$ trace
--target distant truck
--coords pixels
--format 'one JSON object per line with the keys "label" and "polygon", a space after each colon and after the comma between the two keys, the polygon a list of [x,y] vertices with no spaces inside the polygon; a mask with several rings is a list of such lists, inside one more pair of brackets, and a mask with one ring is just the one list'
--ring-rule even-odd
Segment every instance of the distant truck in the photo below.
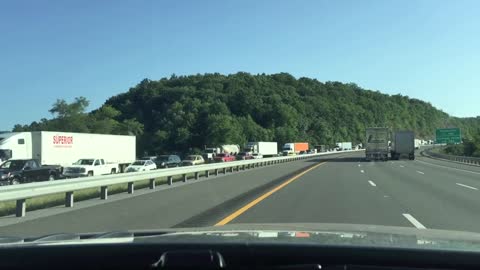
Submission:
{"label": "distant truck", "polygon": [[415,136],[413,131],[398,131],[394,133],[391,150],[391,159],[398,160],[403,156],[407,156],[411,160],[415,160]]}
{"label": "distant truck", "polygon": [[102,157],[107,163],[115,163],[119,165],[119,171],[123,172],[128,165],[135,161],[136,153],[136,140],[135,136],[96,134],[46,131],[38,131],[36,132],[29,132],[7,133],[0,134],[0,157],[2,160],[15,159],[34,159],[39,161],[41,165],[57,165],[63,167],[69,166],[81,159]]}
{"label": "distant truck", "polygon": [[318,150],[317,151],[317,153],[327,152],[325,151],[327,151],[327,147],[324,145],[317,145],[313,147],[315,148],[314,149]]}
{"label": "distant truck", "polygon": [[340,151],[352,150],[352,142],[338,142],[340,143],[336,143],[337,149]]}
{"label": "distant truck", "polygon": [[120,165],[117,163],[106,163],[104,159],[90,158],[92,159],[80,159],[76,162],[69,166],[64,168],[63,172],[63,176],[70,178],[90,176],[104,175],[109,174],[114,174],[120,171]]}
{"label": "distant truck", "polygon": [[60,168],[57,166],[41,166],[37,160],[33,159],[10,159],[0,164],[0,186],[8,185],[12,185],[30,182],[45,181],[50,181],[58,179],[60,176]]}
{"label": "distant truck", "polygon": [[299,153],[303,151],[305,152],[309,150],[309,144],[306,142],[297,142],[295,143],[287,143],[283,145],[282,152],[283,156],[296,155],[301,154]]}
{"label": "distant truck", "polygon": [[422,144],[422,140],[418,139],[414,139],[414,145],[415,149],[419,149],[419,148]]}
{"label": "distant truck", "polygon": [[226,144],[218,147],[205,147],[204,154],[204,159],[208,160],[209,161],[213,161],[218,154],[220,154],[227,153],[231,155],[235,155],[239,153],[240,151],[240,147],[239,145],[231,144]]}
{"label": "distant truck", "polygon": [[246,152],[250,152],[253,154],[259,154],[263,156],[264,157],[272,157],[278,155],[278,146],[277,142],[248,142],[244,149]]}
{"label": "distant truck", "polygon": [[388,128],[380,127],[373,128],[366,128],[366,150],[365,152],[367,161],[374,160],[388,160],[389,148],[389,140],[390,134]]}

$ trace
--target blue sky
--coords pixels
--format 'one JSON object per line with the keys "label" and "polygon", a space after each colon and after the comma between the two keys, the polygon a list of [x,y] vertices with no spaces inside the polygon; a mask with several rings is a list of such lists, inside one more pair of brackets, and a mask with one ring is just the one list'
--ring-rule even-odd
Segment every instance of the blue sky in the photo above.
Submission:
{"label": "blue sky", "polygon": [[15,123],[26,124],[44,117],[50,118],[48,111],[58,97],[70,101],[76,96],[84,96],[91,101],[90,110],[101,106],[107,98],[127,90],[145,78],[154,80],[174,74],[183,75],[211,72],[230,73],[241,71],[256,73],[288,72],[297,77],[303,76],[316,78],[321,81],[353,82],[362,87],[390,94],[399,93],[430,102],[438,108],[455,116],[478,116],[480,106],[480,1],[444,1],[428,0],[406,1],[398,0],[352,1],[252,1],[248,0],[190,1],[126,1],[120,0],[90,1],[29,1],[0,1],[0,91],[2,95],[0,130],[11,129]]}

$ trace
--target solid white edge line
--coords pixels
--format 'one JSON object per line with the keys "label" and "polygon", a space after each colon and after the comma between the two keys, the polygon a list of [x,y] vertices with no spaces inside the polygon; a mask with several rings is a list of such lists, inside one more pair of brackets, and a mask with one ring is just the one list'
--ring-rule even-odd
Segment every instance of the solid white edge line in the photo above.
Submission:
{"label": "solid white edge line", "polygon": [[420,222],[411,215],[407,213],[403,213],[402,215],[411,223],[418,229],[426,229],[426,227],[420,223]]}
{"label": "solid white edge line", "polygon": [[474,190],[478,190],[478,188],[477,188],[463,184],[459,183],[456,183],[456,185],[460,186]]}
{"label": "solid white edge line", "polygon": [[415,162],[418,162],[426,164],[433,166],[441,167],[447,169],[455,170],[465,172],[476,174],[480,174],[480,172],[476,172],[467,170],[460,169],[446,166],[435,164],[432,163],[419,160],[415,160]]}
{"label": "solid white edge line", "polygon": [[417,170],[416,172],[420,174],[425,174],[425,173]]}
{"label": "solid white edge line", "polygon": [[372,181],[370,180],[368,181],[370,185],[376,187],[376,184]]}

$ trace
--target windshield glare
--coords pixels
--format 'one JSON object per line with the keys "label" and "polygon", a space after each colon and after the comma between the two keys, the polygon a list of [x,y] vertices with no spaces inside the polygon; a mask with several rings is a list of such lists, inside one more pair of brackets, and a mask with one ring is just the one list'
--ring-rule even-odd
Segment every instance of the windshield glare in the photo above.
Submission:
{"label": "windshield glare", "polygon": [[142,161],[144,160],[140,161],[136,161],[133,163],[131,164],[134,166],[141,166],[145,165],[146,161]]}
{"label": "windshield glare", "polygon": [[23,167],[25,163],[26,162],[20,161],[7,161],[0,165],[0,169],[6,169],[17,170],[21,170]]}
{"label": "windshield glare", "polygon": [[93,165],[94,159],[82,159],[78,160],[78,161],[73,164],[75,165]]}

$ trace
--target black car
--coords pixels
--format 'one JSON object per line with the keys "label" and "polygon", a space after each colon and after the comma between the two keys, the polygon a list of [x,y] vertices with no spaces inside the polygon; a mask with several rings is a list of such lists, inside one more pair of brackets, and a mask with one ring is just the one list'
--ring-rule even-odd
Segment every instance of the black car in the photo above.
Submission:
{"label": "black car", "polygon": [[60,168],[57,166],[41,166],[39,162],[34,159],[17,159],[15,160],[9,160],[0,165],[0,185],[8,185],[24,183],[31,182],[54,180],[59,178],[60,172]]}
{"label": "black car", "polygon": [[154,161],[156,164],[158,169],[159,168],[166,168],[177,167],[181,166],[181,160],[179,156],[177,155],[160,155],[159,157],[158,155]]}

